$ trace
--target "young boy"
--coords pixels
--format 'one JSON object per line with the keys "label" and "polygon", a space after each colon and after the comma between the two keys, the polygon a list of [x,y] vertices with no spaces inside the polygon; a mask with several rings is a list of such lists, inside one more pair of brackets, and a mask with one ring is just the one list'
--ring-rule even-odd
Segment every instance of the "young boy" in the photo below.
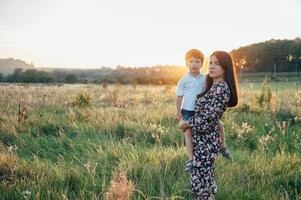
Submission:
{"label": "young boy", "polygon": [[[179,80],[176,91],[176,110],[177,108],[176,117],[177,121],[181,119],[187,120],[194,115],[194,111],[195,105],[197,99],[197,95],[205,90],[206,76],[200,73],[200,68],[203,66],[204,56],[202,52],[196,49],[190,49],[186,54],[185,58],[186,62],[186,66],[189,68],[189,72]],[[189,160],[185,164],[185,171],[191,171],[192,167],[193,155],[193,149],[192,136],[191,129],[186,129],[184,134],[185,136],[185,141],[187,149]],[[224,130],[223,123],[219,120],[219,126],[221,141],[221,154],[225,157],[230,159],[230,153],[227,149],[225,144],[224,135]]]}

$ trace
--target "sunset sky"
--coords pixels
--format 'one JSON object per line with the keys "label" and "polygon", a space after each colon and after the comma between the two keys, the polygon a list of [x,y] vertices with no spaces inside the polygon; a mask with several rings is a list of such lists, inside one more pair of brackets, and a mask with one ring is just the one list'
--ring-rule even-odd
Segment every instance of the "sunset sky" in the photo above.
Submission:
{"label": "sunset sky", "polygon": [[184,54],[188,49],[197,48],[201,50],[207,55],[216,49],[229,51],[240,46],[272,39],[293,39],[301,36],[301,0],[295,0],[179,0],[50,0],[0,0],[0,58],[7,58],[11,57],[24,60],[29,63],[33,62],[36,67],[92,67],[109,66],[113,67],[117,65],[130,66],[150,66],[158,64],[167,64],[184,65]]}

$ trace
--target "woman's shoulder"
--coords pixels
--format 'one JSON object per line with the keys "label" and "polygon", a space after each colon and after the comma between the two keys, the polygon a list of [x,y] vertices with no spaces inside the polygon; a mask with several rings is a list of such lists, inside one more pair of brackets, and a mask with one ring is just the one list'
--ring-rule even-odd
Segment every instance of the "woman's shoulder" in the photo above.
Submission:
{"label": "woman's shoulder", "polygon": [[230,90],[229,89],[228,85],[226,81],[221,81],[219,82],[213,85],[215,86],[213,87],[216,92],[219,93],[226,93]]}
{"label": "woman's shoulder", "polygon": [[218,88],[228,88],[228,85],[226,81],[221,81],[212,85],[215,87]]}

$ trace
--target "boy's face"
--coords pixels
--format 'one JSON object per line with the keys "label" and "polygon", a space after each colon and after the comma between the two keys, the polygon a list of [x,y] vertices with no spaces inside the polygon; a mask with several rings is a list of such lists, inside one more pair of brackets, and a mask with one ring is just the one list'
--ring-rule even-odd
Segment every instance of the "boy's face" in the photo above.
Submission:
{"label": "boy's face", "polygon": [[193,57],[192,57],[188,60],[187,64],[189,68],[189,71],[192,73],[199,73],[200,71],[200,69],[202,65],[202,63],[201,59]]}

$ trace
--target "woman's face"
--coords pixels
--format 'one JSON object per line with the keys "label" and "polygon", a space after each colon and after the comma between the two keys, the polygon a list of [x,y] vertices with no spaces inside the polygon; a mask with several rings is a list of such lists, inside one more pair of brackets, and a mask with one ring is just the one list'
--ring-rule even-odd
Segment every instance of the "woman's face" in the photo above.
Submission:
{"label": "woman's face", "polygon": [[220,65],[217,58],[213,55],[214,56],[211,56],[209,63],[209,76],[214,79],[223,78],[224,74],[224,70]]}

